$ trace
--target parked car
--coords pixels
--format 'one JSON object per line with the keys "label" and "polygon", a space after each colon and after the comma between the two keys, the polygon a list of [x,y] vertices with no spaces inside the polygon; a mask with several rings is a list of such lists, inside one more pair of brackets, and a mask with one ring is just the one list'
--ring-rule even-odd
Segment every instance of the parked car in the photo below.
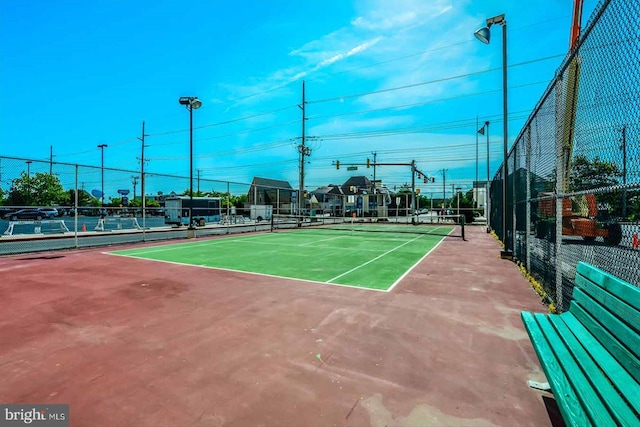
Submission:
{"label": "parked car", "polygon": [[[78,215],[81,216],[107,216],[108,214],[107,209],[105,208],[83,207],[79,208],[78,209]],[[71,211],[73,212],[69,215],[75,215],[75,211]]]}
{"label": "parked car", "polygon": [[38,209],[47,216],[46,217],[50,219],[53,218],[54,218],[60,215],[59,211],[55,208],[51,207],[47,207],[43,208]]}
{"label": "parked car", "polygon": [[32,208],[28,209],[21,209],[17,211],[10,213],[4,215],[3,218],[13,221],[26,219],[41,220],[48,217],[47,213],[41,211],[41,209],[35,208],[36,209]]}
{"label": "parked car", "polygon": [[19,209],[13,208],[8,208],[0,207],[0,218],[4,218],[9,216],[8,215],[17,211]]}

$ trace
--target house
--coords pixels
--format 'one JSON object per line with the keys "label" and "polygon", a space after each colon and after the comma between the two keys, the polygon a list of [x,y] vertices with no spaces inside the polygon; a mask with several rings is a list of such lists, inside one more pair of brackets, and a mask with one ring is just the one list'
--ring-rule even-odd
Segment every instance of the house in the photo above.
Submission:
{"label": "house", "polygon": [[254,177],[252,181],[247,195],[248,205],[272,205],[274,214],[287,214],[291,213],[291,207],[292,201],[295,201],[297,193],[287,181],[266,178]]}
{"label": "house", "polygon": [[386,187],[382,186],[380,181],[372,182],[367,176],[352,176],[340,186],[332,184],[328,186],[320,187],[311,193],[313,197],[317,200],[318,206],[323,212],[338,216],[349,216],[355,213],[357,217],[369,217],[386,218],[388,214],[387,206],[391,203],[390,193]]}
{"label": "house", "polygon": [[338,216],[342,214],[343,198],[344,194],[340,185],[330,184],[327,186],[323,186],[311,192],[311,208],[326,214],[327,212],[332,216]]}

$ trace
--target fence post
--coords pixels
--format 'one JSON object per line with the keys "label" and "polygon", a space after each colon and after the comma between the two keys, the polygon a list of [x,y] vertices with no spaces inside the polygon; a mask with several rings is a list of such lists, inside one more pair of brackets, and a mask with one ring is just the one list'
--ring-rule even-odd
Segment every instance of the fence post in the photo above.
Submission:
{"label": "fence post", "polygon": [[562,273],[561,249],[562,241],[562,223],[563,185],[563,142],[562,121],[564,120],[563,107],[564,105],[562,92],[563,76],[559,75],[556,81],[556,109],[555,113],[556,117],[556,131],[555,135],[556,143],[556,171],[555,194],[554,202],[555,204],[555,263],[556,306],[559,310],[563,310]]}
{"label": "fence post", "polygon": [[525,259],[527,271],[531,271],[530,260],[530,245],[531,241],[530,237],[531,217],[531,202],[529,201],[531,198],[531,181],[530,177],[531,161],[531,127],[528,126],[525,133],[526,143],[526,151],[525,155],[526,161],[526,207],[525,230]]}
{"label": "fence post", "polygon": [[75,209],[74,212],[74,245],[77,250],[78,247],[78,203],[79,199],[78,194],[79,189],[78,188],[78,178],[79,180],[78,174],[79,168],[77,164],[75,166],[75,190],[74,195],[75,193],[74,204]]}
{"label": "fence post", "polygon": [[513,166],[509,165],[509,170],[511,174],[511,189],[509,198],[511,201],[511,249],[514,258],[518,258],[518,254],[516,251],[516,234],[517,216],[516,181],[516,160],[518,157],[519,146],[516,144],[511,153],[509,159],[513,158]]}

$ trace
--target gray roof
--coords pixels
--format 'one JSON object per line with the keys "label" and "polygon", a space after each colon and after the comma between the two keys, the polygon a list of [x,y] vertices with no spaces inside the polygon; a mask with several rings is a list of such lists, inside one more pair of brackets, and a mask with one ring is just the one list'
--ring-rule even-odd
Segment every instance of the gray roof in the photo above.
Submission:
{"label": "gray roof", "polygon": [[[359,194],[363,191],[370,191],[372,187],[371,182],[368,177],[364,176],[351,176],[341,187],[343,194]],[[358,188],[358,191],[354,192],[350,190],[350,186],[354,186]]]}
{"label": "gray roof", "polygon": [[342,187],[349,186],[367,187],[368,189],[371,185],[371,182],[368,177],[364,176],[353,176],[343,183]]}
{"label": "gray roof", "polygon": [[327,186],[323,186],[318,188],[311,193],[315,194],[342,194],[341,188],[339,186],[332,184],[331,184]]}
{"label": "gray roof", "polygon": [[254,177],[252,181],[252,186],[256,186],[259,188],[261,187],[279,189],[292,189],[291,185],[286,181],[266,178]]}

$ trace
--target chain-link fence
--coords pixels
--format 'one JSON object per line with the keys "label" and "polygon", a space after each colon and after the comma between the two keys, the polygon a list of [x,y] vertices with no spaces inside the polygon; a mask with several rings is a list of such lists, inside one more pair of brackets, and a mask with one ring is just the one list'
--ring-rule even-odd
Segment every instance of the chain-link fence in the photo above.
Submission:
{"label": "chain-link fence", "polygon": [[414,206],[412,193],[407,189],[396,194],[359,176],[342,185],[332,185],[301,193],[286,181],[255,177],[251,184],[207,179],[196,173],[193,178],[147,172],[10,157],[0,157],[0,255],[156,240],[239,232],[272,230],[277,221],[290,221],[293,217],[299,226],[323,223],[353,222],[440,223],[460,223],[462,215],[468,216],[467,223],[472,221],[476,210],[462,203],[460,190],[452,200],[442,200],[435,204],[433,199],[417,198]]}
{"label": "chain-link fence", "polygon": [[192,228],[197,227],[198,236],[251,231],[265,231],[270,229],[272,212],[291,212],[291,187],[274,190],[283,193],[282,199],[258,200],[259,206],[252,197],[259,189],[251,184],[209,180],[194,174],[192,182],[186,177],[152,173],[117,169],[0,156],[0,254],[10,254],[189,237]]}
{"label": "chain-link fence", "polygon": [[[640,35],[639,31],[640,3],[623,0],[601,1],[586,27],[576,49],[566,57],[546,91],[518,136],[508,158],[507,200],[503,200],[502,191],[504,171],[500,168],[491,184],[491,226],[510,252],[541,282],[549,297],[559,310],[566,310],[572,293],[576,266],[579,261],[589,262],[633,284],[640,286],[640,249],[637,242],[640,229],[640,91]],[[502,228],[504,212],[506,226],[504,232]]]}

